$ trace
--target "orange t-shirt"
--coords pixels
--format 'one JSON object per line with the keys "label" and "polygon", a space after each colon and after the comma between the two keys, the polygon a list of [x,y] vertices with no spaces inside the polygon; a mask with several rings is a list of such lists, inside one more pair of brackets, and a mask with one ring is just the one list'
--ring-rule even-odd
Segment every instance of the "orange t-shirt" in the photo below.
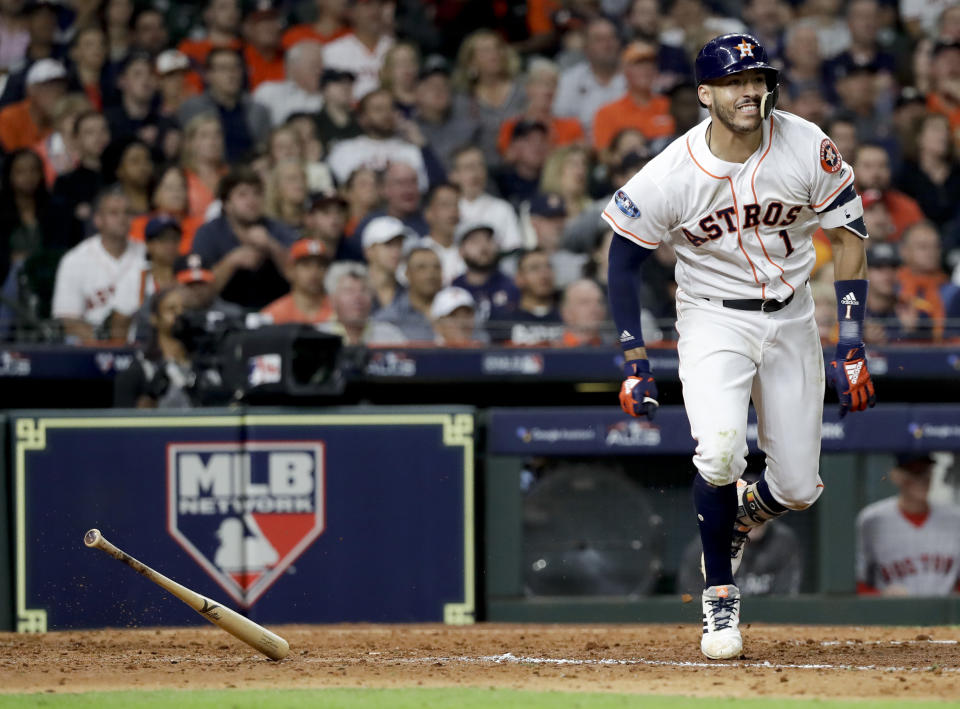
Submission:
{"label": "orange t-shirt", "polygon": [[632,128],[641,131],[647,140],[670,136],[675,130],[674,119],[669,113],[670,101],[666,96],[655,95],[644,105],[637,105],[630,95],[626,94],[621,98],[602,107],[596,112],[593,125],[595,150],[606,149],[621,130]]}
{"label": "orange t-shirt", "polygon": [[553,14],[561,8],[561,3],[556,0],[527,0],[527,23],[528,29],[531,35],[535,35],[548,33],[554,29]]}
{"label": "orange t-shirt", "polygon": [[311,40],[326,44],[350,33],[350,29],[346,27],[342,27],[331,34],[325,35],[318,32],[312,24],[300,24],[289,28],[284,34],[282,38],[282,46],[285,51],[299,42],[307,40]]}
{"label": "orange t-shirt", "polygon": [[928,111],[945,115],[948,119],[951,128],[955,131],[960,127],[960,106],[954,105],[949,105],[942,95],[930,92],[927,97],[927,107]]}
{"label": "orange t-shirt", "polygon": [[883,193],[883,200],[895,228],[894,232],[890,237],[889,242],[899,242],[905,229],[912,225],[924,220],[925,216],[918,204],[913,198],[897,190],[889,189]]}
{"label": "orange t-shirt", "polygon": [[927,274],[917,274],[904,265],[897,270],[897,279],[900,287],[899,292],[900,301],[927,315],[933,323],[934,339],[938,341],[942,338],[945,321],[945,308],[940,295],[940,288],[949,281],[945,273]]}
{"label": "orange t-shirt", "polygon": [[196,93],[202,93],[204,89],[204,79],[198,71],[205,66],[206,59],[210,51],[216,46],[222,46],[239,51],[243,45],[238,38],[234,38],[224,45],[215,45],[209,38],[193,39],[188,38],[181,41],[177,49],[188,57],[193,65],[193,70],[189,71],[186,78],[187,85]]}
{"label": "orange t-shirt", "polygon": [[[182,232],[181,240],[179,248],[179,254],[186,255],[191,252],[193,239],[196,232],[199,227],[203,222],[202,218],[187,216],[179,220]],[[155,212],[146,215],[142,215],[132,218],[130,227],[129,238],[134,241],[141,242],[145,242],[145,228],[150,219],[159,214]]]}
{"label": "orange t-shirt", "polygon": [[187,184],[189,211],[190,216],[203,219],[207,209],[216,197],[214,193],[199,177],[196,173],[186,168],[185,172]]}
{"label": "orange t-shirt", "polygon": [[0,110],[0,146],[7,152],[30,147],[47,137],[50,131],[40,132],[29,112],[29,98],[24,100],[11,104]]}
{"label": "orange t-shirt", "polygon": [[[548,139],[551,147],[559,147],[584,140],[583,128],[577,119],[566,117],[552,117],[548,126]],[[506,119],[501,125],[497,143],[497,148],[501,154],[505,154],[511,141],[513,129],[522,116]]]}
{"label": "orange t-shirt", "polygon": [[248,44],[243,50],[243,56],[246,67],[249,88],[252,92],[258,85],[266,81],[282,81],[285,77],[284,57],[282,51],[272,60],[266,59],[258,50]]}
{"label": "orange t-shirt", "polygon": [[261,312],[272,317],[274,324],[296,323],[311,324],[324,323],[331,319],[333,312],[329,299],[325,297],[322,306],[312,315],[305,314],[295,304],[292,294],[288,294],[267,305]]}

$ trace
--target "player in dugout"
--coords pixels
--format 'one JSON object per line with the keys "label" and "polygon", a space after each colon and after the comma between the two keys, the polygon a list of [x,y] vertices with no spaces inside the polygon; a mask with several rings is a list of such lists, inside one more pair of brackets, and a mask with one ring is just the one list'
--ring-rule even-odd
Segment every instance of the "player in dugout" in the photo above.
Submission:
{"label": "player in dugout", "polygon": [[[839,393],[841,416],[876,403],[863,346],[863,320],[867,289],[862,201],[854,189],[853,170],[819,126],[776,108],[780,72],[769,63],[765,49],[752,34],[726,34],[708,41],[695,61],[698,100],[711,115],[668,146],[616,192],[603,211],[603,218],[616,233],[610,245],[608,275],[610,304],[625,359],[620,401],[628,415],[653,417],[658,406],[656,386],[641,336],[638,288],[640,265],[663,240],[676,250],[679,377],[692,436],[696,441],[693,495],[703,549],[702,653],[710,659],[738,658],[744,648],[740,628],[740,591],[733,581],[750,529],[788,512],[812,506],[824,488],[818,473],[825,375],[822,351],[808,281],[815,259],[812,236],[819,224],[833,244],[840,341],[827,375]],[[759,447],[766,455],[766,465],[757,483],[737,486],[746,466],[748,408],[752,399],[757,414]]]}

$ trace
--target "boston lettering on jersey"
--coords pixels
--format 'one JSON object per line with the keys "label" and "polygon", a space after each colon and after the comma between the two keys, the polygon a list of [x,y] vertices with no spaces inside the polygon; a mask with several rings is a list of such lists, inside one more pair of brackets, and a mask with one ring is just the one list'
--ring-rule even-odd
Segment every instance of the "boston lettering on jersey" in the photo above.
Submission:
{"label": "boston lettering on jersey", "polygon": [[[796,205],[788,208],[780,201],[771,201],[764,206],[755,203],[745,204],[743,221],[740,225],[741,230],[757,227],[761,223],[766,226],[782,228],[794,224],[803,205]],[[693,246],[698,246],[720,237],[725,233],[737,233],[737,218],[736,209],[732,206],[727,206],[700,219],[698,223],[700,233],[695,233],[682,227],[683,234]]]}

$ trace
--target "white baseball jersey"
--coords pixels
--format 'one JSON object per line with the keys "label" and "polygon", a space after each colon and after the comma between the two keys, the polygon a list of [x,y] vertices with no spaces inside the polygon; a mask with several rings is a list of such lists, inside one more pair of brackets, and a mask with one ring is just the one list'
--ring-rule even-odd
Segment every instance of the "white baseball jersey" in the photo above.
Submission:
{"label": "white baseball jersey", "polygon": [[120,258],[115,258],[103,247],[99,234],[86,239],[66,253],[61,260],[56,275],[52,305],[52,315],[57,318],[67,317],[80,319],[92,325],[100,325],[112,310],[129,316],[140,306],[134,289],[124,289],[128,294],[126,300],[117,298],[117,286],[126,278],[139,276],[145,264],[145,246],[138,242],[128,242],[126,249]]}
{"label": "white baseball jersey", "polygon": [[893,497],[873,503],[862,510],[857,519],[857,581],[882,591],[889,586],[903,586],[911,595],[930,596],[948,595],[956,590],[960,579],[960,508],[952,505],[932,505],[928,517],[919,524],[908,519],[899,508],[897,498]]}
{"label": "white baseball jersey", "polygon": [[763,122],[761,147],[745,163],[730,163],[717,158],[707,146],[706,131],[711,119],[703,121],[667,147],[615,193],[603,211],[603,218],[615,231],[642,246],[654,249],[662,240],[673,244],[677,255],[676,280],[680,290],[695,298],[786,300],[806,281],[816,260],[812,236],[819,225],[818,217],[854,180],[853,169],[842,159],[833,142],[814,124],[784,111],[775,111]]}

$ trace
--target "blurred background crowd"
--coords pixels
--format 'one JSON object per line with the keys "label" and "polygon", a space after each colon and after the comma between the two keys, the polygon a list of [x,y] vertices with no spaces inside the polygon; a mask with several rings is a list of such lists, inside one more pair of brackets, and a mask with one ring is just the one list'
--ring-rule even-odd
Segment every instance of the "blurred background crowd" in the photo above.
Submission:
{"label": "blurred background crowd", "polygon": [[[705,117],[696,102],[691,62],[701,44],[719,33],[750,30],[782,71],[781,108],[820,124],[854,168],[870,231],[867,344],[945,341],[960,335],[960,5],[952,0],[295,0],[271,3],[104,0],[0,0],[0,341],[136,341],[167,363],[188,359],[182,314],[196,311],[261,322],[314,324],[351,344],[516,345],[583,346],[615,341],[604,298],[609,232],[598,217],[610,194],[669,143]],[[648,343],[674,339],[674,255],[663,245],[644,265],[644,336]],[[837,337],[830,245],[819,233],[813,287],[824,343]]]}

